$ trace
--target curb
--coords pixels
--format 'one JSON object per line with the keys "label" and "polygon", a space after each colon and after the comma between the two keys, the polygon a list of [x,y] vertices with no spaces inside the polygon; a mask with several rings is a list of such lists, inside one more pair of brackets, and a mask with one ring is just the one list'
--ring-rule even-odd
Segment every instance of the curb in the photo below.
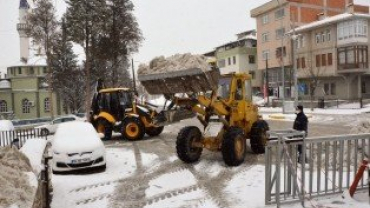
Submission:
{"label": "curb", "polygon": [[[271,114],[267,116],[271,119],[278,120],[285,120],[291,118],[291,116],[294,114]],[[310,114],[306,114],[306,115],[308,119],[312,118],[312,115]]]}

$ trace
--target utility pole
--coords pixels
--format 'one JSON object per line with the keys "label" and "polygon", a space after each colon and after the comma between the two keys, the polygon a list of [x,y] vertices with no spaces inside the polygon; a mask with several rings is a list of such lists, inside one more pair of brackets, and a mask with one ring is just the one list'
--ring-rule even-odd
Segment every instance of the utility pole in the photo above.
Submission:
{"label": "utility pole", "polygon": [[[285,114],[285,110],[284,106],[285,102],[285,75],[284,58],[283,50],[284,44],[284,33],[281,38],[281,62],[282,80],[282,84],[283,92],[279,94],[283,95],[282,96],[282,108],[283,114]],[[284,18],[283,16],[280,20],[281,25],[281,29],[285,28],[283,22]],[[280,9],[283,9],[282,5],[279,0],[275,0],[278,2]]]}
{"label": "utility pole", "polygon": [[135,93],[136,91],[136,80],[135,75],[134,64],[134,60],[132,57],[132,70],[133,84],[133,89]]}
{"label": "utility pole", "polygon": [[268,73],[268,60],[266,59],[265,61],[266,67],[264,79],[264,90],[265,96],[267,99],[266,101],[268,107],[270,103],[269,102],[269,88]]}

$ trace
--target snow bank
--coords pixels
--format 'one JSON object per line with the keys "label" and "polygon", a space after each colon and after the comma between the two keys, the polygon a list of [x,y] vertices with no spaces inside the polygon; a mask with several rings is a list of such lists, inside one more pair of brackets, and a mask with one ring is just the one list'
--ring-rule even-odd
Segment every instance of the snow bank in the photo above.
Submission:
{"label": "snow bank", "polygon": [[0,120],[0,131],[13,131],[14,129],[13,123],[9,120]]}
{"label": "snow bank", "polygon": [[21,149],[20,151],[25,155],[26,155],[29,160],[34,172],[35,172],[36,175],[39,175],[43,167],[42,160],[43,154],[45,150],[47,143],[48,142],[44,139],[29,139],[31,140],[27,140],[27,141]]}
{"label": "snow bank", "polygon": [[175,71],[179,71],[187,69],[199,68],[205,71],[209,70],[209,66],[207,62],[205,57],[201,55],[193,55],[189,53],[185,53],[187,54],[178,54],[165,58],[164,56],[160,56],[153,59],[149,64],[150,65],[143,64],[139,65],[138,74],[150,74],[163,73]]}
{"label": "snow bank", "polygon": [[17,206],[21,208],[27,207],[27,208],[32,206],[35,191],[36,187],[31,187],[29,175],[25,174],[28,172],[32,172],[32,168],[29,160],[26,156],[16,149],[9,147],[0,148],[0,182],[1,186],[0,193],[0,207]]}

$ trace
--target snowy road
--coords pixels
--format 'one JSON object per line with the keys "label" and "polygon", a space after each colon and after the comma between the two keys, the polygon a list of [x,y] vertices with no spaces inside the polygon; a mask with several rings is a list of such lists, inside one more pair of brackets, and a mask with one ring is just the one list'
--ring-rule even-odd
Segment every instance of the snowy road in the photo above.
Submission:
{"label": "snowy road", "polygon": [[[107,153],[107,170],[102,173],[87,173],[76,175],[53,175],[54,194],[52,208],[79,208],[130,207],[134,208],[193,207],[221,208],[228,207],[232,208],[247,207],[269,207],[264,205],[264,156],[252,154],[249,146],[246,162],[239,167],[231,168],[225,166],[221,154],[204,151],[199,163],[188,165],[178,160],[175,150],[175,139],[177,134],[182,127],[188,125],[201,125],[195,120],[187,120],[177,124],[166,127],[164,132],[159,137],[147,138],[141,141],[131,142],[120,140],[106,141]],[[311,123],[310,128],[311,135],[346,133],[347,129],[340,125],[329,128],[325,125]],[[292,122],[274,121],[269,121],[271,128],[275,129],[291,127]]]}

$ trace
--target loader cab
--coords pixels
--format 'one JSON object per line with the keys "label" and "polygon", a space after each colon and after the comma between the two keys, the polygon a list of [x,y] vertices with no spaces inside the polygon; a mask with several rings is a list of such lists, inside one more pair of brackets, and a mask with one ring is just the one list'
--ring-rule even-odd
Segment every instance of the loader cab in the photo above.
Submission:
{"label": "loader cab", "polygon": [[[231,74],[229,75],[225,75],[219,80],[218,93],[218,97],[219,97],[226,100],[234,100],[239,101],[244,100],[251,101],[252,99],[252,88],[251,79],[247,76],[249,75],[241,74]],[[235,89],[235,93],[231,93],[234,91]]]}
{"label": "loader cab", "polygon": [[100,112],[104,112],[108,113],[114,117],[118,120],[124,117],[125,111],[130,108],[132,108],[132,104],[133,98],[132,93],[129,89],[125,88],[109,88],[107,89],[103,89],[98,92],[94,97],[92,106],[93,108],[93,114],[96,115],[100,113]]}

